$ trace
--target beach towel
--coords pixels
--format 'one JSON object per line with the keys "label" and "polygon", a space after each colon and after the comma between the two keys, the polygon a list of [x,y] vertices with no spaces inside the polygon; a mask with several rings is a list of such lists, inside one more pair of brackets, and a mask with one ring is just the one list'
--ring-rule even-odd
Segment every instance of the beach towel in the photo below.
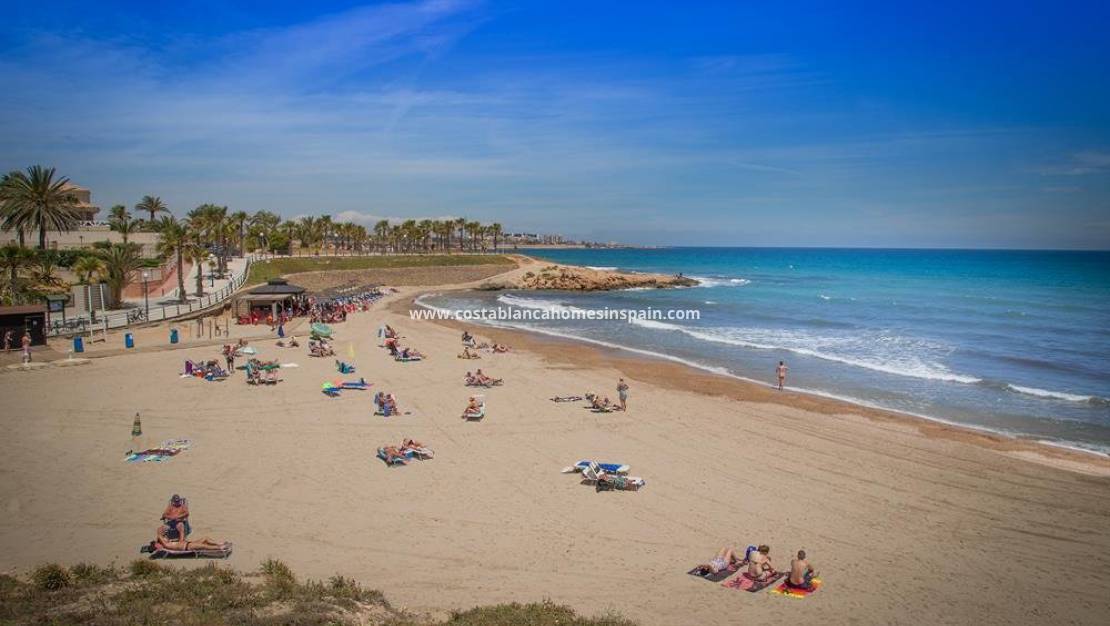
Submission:
{"label": "beach towel", "polygon": [[187,550],[183,551],[169,550],[162,548],[155,548],[152,542],[141,547],[140,553],[150,553],[150,559],[157,559],[198,558],[207,558],[226,559],[232,554],[233,546],[229,543],[227,548],[215,550]]}
{"label": "beach towel", "polygon": [[145,450],[139,452],[129,451],[125,456],[125,462],[133,463],[146,462],[161,462],[167,460],[188,449],[191,445],[191,440],[183,438],[165,440],[159,447]]}
{"label": "beach towel", "polygon": [[627,490],[634,491],[639,489],[646,485],[646,481],[639,477],[635,477],[607,475],[605,480],[600,480],[592,481],[586,480],[583,482],[595,482],[596,491],[619,490]]}
{"label": "beach towel", "polygon": [[331,328],[324,324],[316,323],[311,325],[310,329],[313,336],[325,338],[330,337],[333,332]]}
{"label": "beach towel", "polygon": [[739,576],[722,584],[727,588],[743,590],[751,592],[758,592],[770,586],[785,576],[786,572],[780,572],[776,573],[767,579],[762,581],[757,581],[753,579],[745,572]]}
{"label": "beach towel", "polygon": [[813,577],[811,581],[812,588],[807,590],[791,586],[785,581],[771,591],[770,593],[795,598],[805,598],[819,590],[823,584],[819,577]]}
{"label": "beach towel", "polygon": [[343,389],[362,390],[367,390],[370,385],[363,379],[356,381],[344,381],[338,386]]}
{"label": "beach towel", "polygon": [[705,579],[711,582],[720,583],[736,573],[737,569],[734,565],[718,572],[713,572],[711,568],[699,566],[687,572],[690,575]]}
{"label": "beach towel", "polygon": [[561,397],[556,397],[550,398],[550,400],[557,403],[564,402],[569,402],[580,401],[584,399],[582,396],[565,396]]}
{"label": "beach towel", "polygon": [[400,362],[412,362],[421,361],[423,357],[412,356],[408,357],[395,356],[393,360]]}
{"label": "beach towel", "polygon": [[479,421],[485,417],[485,410],[484,405],[478,414],[464,414],[463,417],[468,420],[473,421]]}

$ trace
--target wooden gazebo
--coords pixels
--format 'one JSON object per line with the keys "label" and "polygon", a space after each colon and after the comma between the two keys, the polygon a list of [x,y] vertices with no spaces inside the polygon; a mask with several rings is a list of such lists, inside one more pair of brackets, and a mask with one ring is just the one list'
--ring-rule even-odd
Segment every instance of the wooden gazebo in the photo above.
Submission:
{"label": "wooden gazebo", "polygon": [[264,317],[267,313],[277,320],[281,310],[288,307],[293,301],[305,293],[305,288],[290,284],[285,279],[279,278],[269,280],[266,284],[250,290],[236,297],[233,307],[233,315],[238,318],[251,316],[253,312]]}

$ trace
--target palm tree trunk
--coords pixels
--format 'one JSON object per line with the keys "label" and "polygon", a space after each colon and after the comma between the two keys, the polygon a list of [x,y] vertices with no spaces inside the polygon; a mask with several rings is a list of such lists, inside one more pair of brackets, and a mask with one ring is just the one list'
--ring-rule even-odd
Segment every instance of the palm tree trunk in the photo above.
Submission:
{"label": "palm tree trunk", "polygon": [[46,226],[45,222],[40,222],[39,233],[39,240],[38,247],[41,251],[46,249]]}
{"label": "palm tree trunk", "polygon": [[178,286],[179,302],[187,302],[187,295],[185,289],[184,276],[183,257],[182,250],[179,246],[176,251],[177,271]]}
{"label": "palm tree trunk", "polygon": [[203,277],[202,273],[203,267],[203,261],[198,259],[197,262],[196,289],[196,297],[204,297],[203,284]]}

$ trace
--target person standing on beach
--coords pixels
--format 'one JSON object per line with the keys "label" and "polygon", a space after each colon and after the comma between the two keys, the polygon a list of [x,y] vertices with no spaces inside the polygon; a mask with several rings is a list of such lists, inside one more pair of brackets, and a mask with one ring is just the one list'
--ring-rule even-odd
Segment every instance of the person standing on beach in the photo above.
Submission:
{"label": "person standing on beach", "polygon": [[778,380],[778,388],[781,392],[783,390],[787,372],[789,368],[785,365],[784,361],[780,361],[776,369]]}
{"label": "person standing on beach", "polygon": [[620,379],[617,388],[620,403],[622,412],[626,410],[626,402],[627,400],[629,387],[622,377]]}
{"label": "person standing on beach", "polygon": [[32,341],[29,332],[25,332],[21,340],[22,350],[22,362],[26,364],[31,362],[31,345]]}
{"label": "person standing on beach", "polygon": [[3,342],[4,346],[4,352],[6,353],[10,352],[12,346],[13,336],[13,331],[9,328],[4,334]]}

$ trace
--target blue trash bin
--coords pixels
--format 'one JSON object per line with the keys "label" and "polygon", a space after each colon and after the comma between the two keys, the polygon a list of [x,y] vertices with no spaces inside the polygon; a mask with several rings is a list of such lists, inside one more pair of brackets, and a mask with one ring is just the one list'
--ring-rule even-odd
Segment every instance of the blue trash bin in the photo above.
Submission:
{"label": "blue trash bin", "polygon": [[179,336],[178,329],[175,328],[170,330],[170,344],[177,344],[179,341]]}
{"label": "blue trash bin", "polygon": [[125,348],[134,348],[134,341],[132,333],[125,333]]}
{"label": "blue trash bin", "polygon": [[73,339],[73,349],[75,353],[84,353],[83,341],[83,337],[79,336],[75,336]]}

